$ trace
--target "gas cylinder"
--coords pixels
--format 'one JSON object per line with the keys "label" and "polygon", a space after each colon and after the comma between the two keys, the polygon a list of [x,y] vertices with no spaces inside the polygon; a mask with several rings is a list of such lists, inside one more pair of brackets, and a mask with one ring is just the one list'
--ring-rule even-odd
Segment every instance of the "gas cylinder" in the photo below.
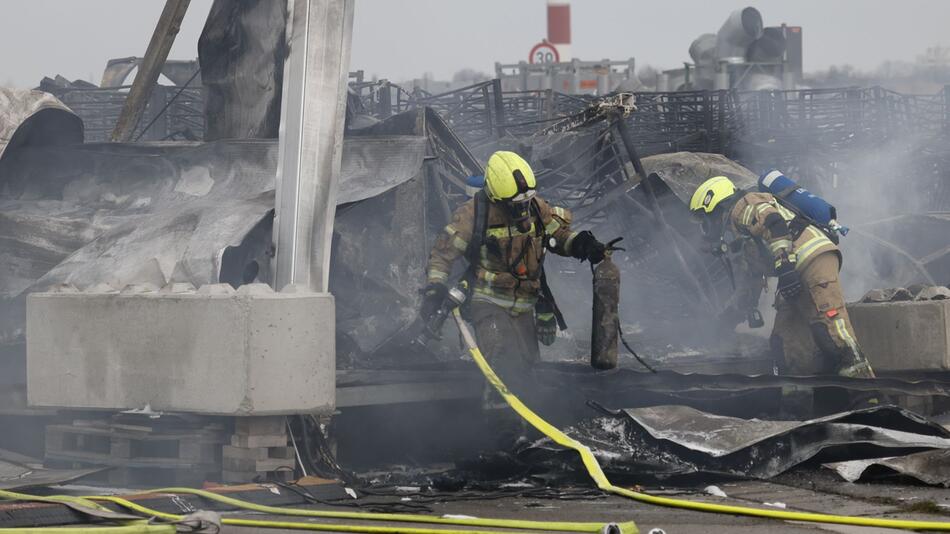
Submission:
{"label": "gas cylinder", "polygon": [[842,235],[847,235],[848,228],[839,224],[837,220],[836,208],[825,200],[802,187],[778,170],[770,170],[759,177],[758,187],[761,192],[772,193],[780,202],[789,204],[794,210],[815,222],[832,230]]}
{"label": "gas cylinder", "polygon": [[593,277],[593,296],[591,342],[591,358],[590,363],[593,368],[604,370],[616,368],[618,361],[619,316],[620,280],[620,269],[612,262],[609,252],[603,260],[594,268]]}

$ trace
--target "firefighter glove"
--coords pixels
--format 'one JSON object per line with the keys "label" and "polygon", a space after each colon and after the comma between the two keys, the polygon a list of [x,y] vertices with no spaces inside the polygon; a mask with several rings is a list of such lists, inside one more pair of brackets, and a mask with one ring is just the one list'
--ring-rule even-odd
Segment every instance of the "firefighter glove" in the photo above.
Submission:
{"label": "firefighter glove", "polygon": [[604,259],[607,246],[597,240],[590,231],[582,231],[575,236],[571,244],[571,255],[576,258],[582,261],[587,260],[592,264],[598,263]]}
{"label": "firefighter glove", "polygon": [[537,335],[539,342],[546,346],[552,345],[556,341],[557,327],[557,321],[554,313],[549,312],[545,313],[536,313],[536,325]]}
{"label": "firefighter glove", "polygon": [[794,297],[802,291],[802,286],[799,274],[796,270],[796,266],[794,262],[785,260],[781,262],[776,269],[776,274],[778,278],[777,291],[784,299],[790,299]]}
{"label": "firefighter glove", "polygon": [[427,320],[433,316],[441,307],[448,293],[448,289],[443,283],[434,282],[429,284],[422,290],[423,298],[420,310],[420,316]]}

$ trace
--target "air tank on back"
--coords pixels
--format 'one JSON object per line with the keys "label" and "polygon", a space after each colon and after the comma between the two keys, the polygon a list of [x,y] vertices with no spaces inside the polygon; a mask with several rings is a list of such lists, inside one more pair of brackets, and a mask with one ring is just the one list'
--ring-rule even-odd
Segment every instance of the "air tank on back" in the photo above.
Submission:
{"label": "air tank on back", "polygon": [[758,187],[760,191],[769,193],[781,199],[783,203],[818,224],[827,228],[833,232],[843,235],[848,234],[848,228],[838,223],[836,208],[825,200],[802,187],[779,171],[773,169],[762,174],[758,181]]}

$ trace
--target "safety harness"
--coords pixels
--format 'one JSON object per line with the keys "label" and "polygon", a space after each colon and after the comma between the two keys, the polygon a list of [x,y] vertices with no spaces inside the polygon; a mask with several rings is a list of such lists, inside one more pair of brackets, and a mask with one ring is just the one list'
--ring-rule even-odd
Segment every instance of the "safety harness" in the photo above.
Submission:
{"label": "safety harness", "polygon": [[818,221],[803,212],[788,199],[789,195],[796,190],[796,187],[790,187],[777,193],[772,193],[780,205],[792,213],[794,216],[788,223],[789,229],[792,233],[795,239],[809,226],[813,226],[817,228],[836,245],[840,244],[837,232],[827,225]]}
{"label": "safety harness", "polygon": [[[469,265],[462,278],[468,282],[469,292],[473,291],[476,277],[481,258],[481,250],[485,243],[489,228],[488,219],[490,208],[490,202],[484,190],[479,190],[474,197],[474,223],[472,236],[468,243],[464,254]],[[524,246],[515,261],[506,261],[509,272],[519,284],[524,280],[538,280],[540,287],[539,298],[535,308],[553,313],[561,330],[565,330],[567,326],[562,313],[557,305],[553,294],[548,284],[544,268],[544,254],[538,259],[539,269],[535,277],[527,278],[515,271],[515,267],[523,260],[530,247]],[[548,249],[546,239],[544,226],[536,199],[531,199],[530,212],[533,228],[537,237],[542,239],[542,246]],[[502,251],[498,250],[499,255],[503,255]],[[465,302],[471,302],[470,298]]]}

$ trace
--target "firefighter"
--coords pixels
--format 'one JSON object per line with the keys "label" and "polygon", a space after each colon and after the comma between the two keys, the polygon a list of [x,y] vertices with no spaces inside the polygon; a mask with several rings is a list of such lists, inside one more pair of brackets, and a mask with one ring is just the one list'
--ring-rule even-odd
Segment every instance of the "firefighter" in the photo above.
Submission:
{"label": "firefighter", "polygon": [[849,318],[838,276],[842,257],[837,245],[818,227],[786,208],[770,193],[739,191],[728,177],[718,176],[701,183],[691,198],[689,209],[701,222],[704,236],[714,243],[717,253],[740,252],[740,263],[748,273],[735,277],[747,283],[738,285],[737,294],[746,296],[746,305],[754,306],[768,276],[777,276],[776,319],[770,338],[770,346],[780,374],[795,375],[837,374],[844,377],[873,378],[874,374],[859,345]]}
{"label": "firefighter", "polygon": [[455,261],[463,256],[469,265],[464,277],[469,281],[471,293],[468,317],[473,326],[479,348],[501,377],[524,381],[533,365],[540,360],[538,341],[546,345],[554,343],[559,325],[565,326],[547,285],[543,270],[546,251],[596,263],[604,259],[606,247],[588,231],[576,232],[571,229],[571,213],[567,209],[552,206],[536,195],[536,179],[528,163],[514,152],[498,151],[491,156],[486,167],[484,186],[475,196],[457,209],[432,248],[427,270],[427,285],[424,290],[420,315],[426,320],[440,308],[447,293],[447,283]]}

